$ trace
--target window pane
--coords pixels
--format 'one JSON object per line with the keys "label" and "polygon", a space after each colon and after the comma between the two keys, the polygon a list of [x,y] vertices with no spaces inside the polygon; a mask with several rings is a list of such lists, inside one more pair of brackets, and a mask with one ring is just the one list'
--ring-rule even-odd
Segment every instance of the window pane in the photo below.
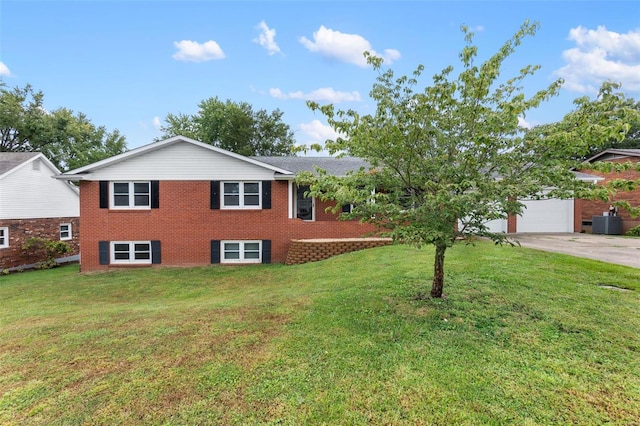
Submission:
{"label": "window pane", "polygon": [[224,183],[224,194],[239,194],[240,190],[239,183],[235,182],[236,183]]}
{"label": "window pane", "polygon": [[149,244],[147,243],[136,243],[135,245],[134,243],[135,250],[136,252],[141,251],[149,251],[150,249]]}
{"label": "window pane", "polygon": [[259,248],[260,244],[258,243],[245,243],[245,251],[259,251]]}
{"label": "window pane", "polygon": [[245,207],[246,206],[258,206],[259,204],[259,196],[257,195],[245,195],[244,200]]}
{"label": "window pane", "polygon": [[224,205],[227,206],[239,206],[239,199],[240,199],[238,195],[225,195],[224,198]]}
{"label": "window pane", "polygon": [[128,252],[117,252],[115,253],[114,254],[114,259],[117,260],[129,260],[130,257]]}
{"label": "window pane", "polygon": [[136,194],[134,198],[134,205],[137,206],[150,206],[150,201],[149,203],[150,197],[147,195],[138,195]]}
{"label": "window pane", "polygon": [[245,252],[245,259],[259,259],[260,256],[259,252]]}
{"label": "window pane", "polygon": [[138,183],[134,183],[134,193],[137,194],[149,194],[150,190],[149,187],[149,183],[145,182],[139,183],[141,182],[136,182]]}
{"label": "window pane", "polygon": [[129,192],[129,184],[127,183],[114,183],[113,187],[114,189],[114,194],[128,194]]}
{"label": "window pane", "polygon": [[134,256],[135,259],[138,260],[149,260],[150,258],[150,253],[148,252],[136,252]]}
{"label": "window pane", "polygon": [[118,243],[114,244],[114,251],[118,252],[119,251],[129,251],[129,244],[127,243]]}
{"label": "window pane", "polygon": [[227,260],[236,260],[240,259],[240,253],[238,252],[225,252],[224,257]]}
{"label": "window pane", "polygon": [[129,198],[128,194],[126,195],[114,195],[114,205],[117,206],[128,206],[129,204]]}
{"label": "window pane", "polygon": [[224,250],[227,251],[236,250],[234,251],[239,251],[240,245],[239,243],[225,243],[224,246]]}
{"label": "window pane", "polygon": [[245,183],[244,186],[244,190],[245,194],[258,194],[259,192],[259,183],[255,182],[256,183]]}

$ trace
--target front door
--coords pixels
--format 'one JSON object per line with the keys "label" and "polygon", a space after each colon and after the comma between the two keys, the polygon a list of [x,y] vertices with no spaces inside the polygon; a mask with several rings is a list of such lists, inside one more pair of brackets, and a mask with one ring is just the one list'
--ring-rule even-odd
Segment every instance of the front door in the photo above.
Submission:
{"label": "front door", "polygon": [[313,197],[305,196],[305,193],[309,191],[309,185],[296,186],[296,217],[303,220],[308,221],[314,221],[314,201]]}

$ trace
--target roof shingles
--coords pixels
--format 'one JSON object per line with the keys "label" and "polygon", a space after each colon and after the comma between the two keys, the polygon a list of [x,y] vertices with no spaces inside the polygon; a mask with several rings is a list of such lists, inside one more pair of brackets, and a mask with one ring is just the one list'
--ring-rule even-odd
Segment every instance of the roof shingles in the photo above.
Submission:
{"label": "roof shingles", "polygon": [[40,154],[36,152],[0,152],[0,176],[7,172],[13,169],[21,164]]}

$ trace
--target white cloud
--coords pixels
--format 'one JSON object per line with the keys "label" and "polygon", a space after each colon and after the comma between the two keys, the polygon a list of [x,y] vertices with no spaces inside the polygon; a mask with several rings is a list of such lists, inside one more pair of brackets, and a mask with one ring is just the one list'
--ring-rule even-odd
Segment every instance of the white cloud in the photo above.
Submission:
{"label": "white cloud", "polygon": [[320,88],[308,93],[304,93],[300,91],[285,93],[278,88],[269,88],[269,93],[272,97],[285,100],[290,99],[296,99],[309,100],[321,102],[337,103],[351,101],[361,101],[361,97],[358,91],[346,92],[336,91],[332,88]]}
{"label": "white cloud", "polygon": [[252,40],[257,43],[266,49],[269,55],[273,55],[280,52],[280,48],[275,41],[276,31],[275,29],[270,29],[267,25],[265,21],[261,21],[257,27],[261,30],[261,34],[256,38]]}
{"label": "white cloud", "polygon": [[303,143],[308,144],[306,145],[317,144],[323,145],[327,139],[334,140],[340,136],[333,128],[315,119],[308,123],[303,123],[299,124],[299,129],[304,134]]}
{"label": "white cloud", "polygon": [[156,130],[160,130],[161,126],[162,126],[161,119],[157,116],[156,115],[153,119],[153,125]]}
{"label": "white cloud", "polygon": [[525,120],[525,118],[521,116],[518,116],[518,125],[526,129],[531,129],[533,126],[533,124]]}
{"label": "white cloud", "polygon": [[0,61],[0,76],[10,76],[11,74],[9,69],[4,63]]}
{"label": "white cloud", "polygon": [[202,44],[191,40],[183,40],[178,42],[174,42],[174,44],[178,50],[172,57],[178,61],[193,62],[201,62],[219,59],[223,59],[225,55],[219,45],[215,41],[210,40]]}
{"label": "white cloud", "polygon": [[324,56],[335,59],[362,67],[367,67],[367,62],[362,53],[367,51],[376,56],[382,57],[388,65],[400,58],[400,51],[393,49],[387,49],[381,54],[375,51],[368,40],[357,34],[351,34],[343,33],[321,26],[318,31],[313,33],[313,41],[303,36],[299,40],[308,50],[319,53]]}
{"label": "white cloud", "polygon": [[603,26],[598,26],[596,30],[590,30],[579,26],[570,30],[568,39],[576,42],[576,47],[564,51],[562,57],[567,64],[553,73],[565,79],[565,89],[580,92],[596,92],[603,81],[609,80],[622,83],[624,89],[632,91],[640,91],[640,29],[623,34],[609,31]]}

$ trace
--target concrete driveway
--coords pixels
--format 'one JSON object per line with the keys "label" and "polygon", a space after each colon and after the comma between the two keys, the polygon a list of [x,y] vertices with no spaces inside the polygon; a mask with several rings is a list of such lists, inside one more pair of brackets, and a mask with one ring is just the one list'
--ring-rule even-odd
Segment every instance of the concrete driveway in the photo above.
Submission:
{"label": "concrete driveway", "polygon": [[513,239],[519,241],[522,247],[561,253],[598,260],[605,262],[640,268],[640,238],[634,238],[610,235],[578,233],[558,234],[533,234],[524,233],[513,235]]}

